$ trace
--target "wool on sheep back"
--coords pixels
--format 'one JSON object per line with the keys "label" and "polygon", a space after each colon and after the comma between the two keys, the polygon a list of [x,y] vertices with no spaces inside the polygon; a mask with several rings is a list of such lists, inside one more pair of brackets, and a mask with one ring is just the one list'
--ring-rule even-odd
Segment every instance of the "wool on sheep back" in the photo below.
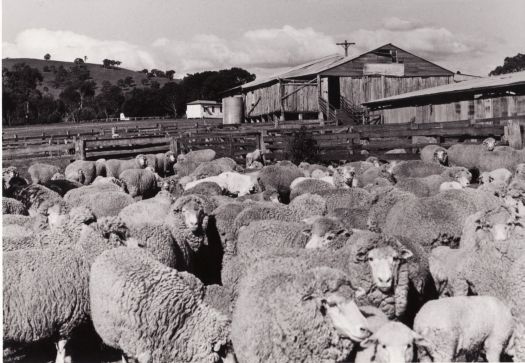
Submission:
{"label": "wool on sheep back", "polygon": [[192,275],[169,268],[154,260],[149,254],[134,248],[119,248],[102,254],[92,265],[89,288],[93,323],[96,330],[106,344],[121,350],[127,355],[135,358],[142,362],[166,362],[170,361],[187,362],[218,361],[220,349],[228,343],[229,325],[226,317],[203,303],[204,287],[200,281]]}

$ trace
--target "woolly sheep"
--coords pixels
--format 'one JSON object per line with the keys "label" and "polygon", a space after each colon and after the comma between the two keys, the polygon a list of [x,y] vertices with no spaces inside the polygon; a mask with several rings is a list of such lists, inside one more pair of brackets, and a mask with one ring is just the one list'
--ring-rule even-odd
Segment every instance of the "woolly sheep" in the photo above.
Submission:
{"label": "woolly sheep", "polygon": [[264,152],[259,149],[256,149],[252,152],[250,152],[246,154],[246,168],[249,169],[254,169],[255,164],[253,163],[261,163],[263,166],[265,163]]}
{"label": "woolly sheep", "polygon": [[520,180],[525,181],[525,163],[518,163],[515,168],[515,172],[513,178],[513,180]]}
{"label": "woolly sheep", "polygon": [[31,180],[33,184],[43,184],[51,179],[54,174],[60,172],[60,170],[57,166],[46,164],[40,163],[36,163],[31,165],[28,169],[28,173],[30,174]]}
{"label": "woolly sheep", "polygon": [[127,192],[132,197],[140,197],[147,198],[151,197],[155,195],[158,189],[157,184],[157,179],[154,172],[153,172],[147,168],[145,169],[129,169],[125,170],[119,175],[119,179],[123,182]]}
{"label": "woolly sheep", "polygon": [[382,179],[386,180],[390,184],[394,184],[395,180],[390,170],[391,168],[390,164],[386,164],[378,167],[375,166],[367,168],[367,169],[357,174],[357,181],[353,186],[365,187],[371,184],[375,184],[378,180]]}
{"label": "woolly sheep", "polygon": [[106,163],[106,159],[98,159],[95,161],[96,171],[96,176],[105,177],[107,176]]}
{"label": "woolly sheep", "polygon": [[372,335],[360,343],[361,349],[357,351],[354,363],[378,362],[383,363],[398,363],[405,362],[407,363],[417,361],[417,348],[422,348],[429,345],[428,341],[405,325],[398,322],[388,322],[381,327]]}
{"label": "woolly sheep", "polygon": [[388,214],[397,203],[404,200],[415,198],[414,194],[409,192],[403,191],[392,186],[387,186],[383,187],[379,187],[373,190],[371,194],[372,198],[367,224],[368,229],[375,232],[381,232],[385,226]]}
{"label": "woolly sheep", "polygon": [[147,165],[147,158],[142,154],[138,154],[135,158],[127,160],[110,159],[105,162],[106,168],[106,173],[107,177],[112,177],[119,178],[120,174],[124,171],[128,169],[144,169]]}
{"label": "woolly sheep", "polygon": [[305,176],[302,169],[292,164],[290,165],[276,165],[266,166],[259,172],[258,181],[262,191],[269,190],[274,190],[278,192],[283,202],[286,203],[289,201],[290,191],[291,193],[290,185],[296,178]]}
{"label": "woolly sheep", "polygon": [[372,201],[372,195],[364,189],[360,188],[353,188],[349,189],[345,189],[323,190],[315,192],[315,194],[321,196],[325,200],[328,212],[332,212],[340,208],[365,208],[370,206]]}
{"label": "woolly sheep", "polygon": [[[98,190],[95,188],[88,190],[89,187],[83,187],[72,190],[65,195],[64,199],[70,207],[84,206],[89,208],[95,215],[98,218],[105,216],[116,216],[125,207],[135,202],[134,200],[129,194],[119,191],[110,190],[106,189]],[[86,188],[86,193],[82,193],[84,188]],[[70,193],[76,191],[80,193],[72,194]],[[104,185],[108,186],[111,184],[106,184]]]}
{"label": "woolly sheep", "polygon": [[90,312],[88,291],[89,269],[96,256],[106,249],[122,244],[120,238],[114,238],[113,232],[121,235],[122,227],[117,221],[107,219],[90,226],[84,226],[80,240],[76,245],[57,248],[37,248],[7,252],[3,256],[3,274],[4,348],[24,346],[47,339],[57,339],[57,362],[64,362],[66,355],[66,343],[76,328],[88,321]]}
{"label": "woolly sheep", "polygon": [[10,167],[4,168],[2,170],[2,175],[3,185],[7,188],[9,187],[11,179],[19,177],[19,173],[17,168],[13,166],[8,166]]}
{"label": "woolly sheep", "polygon": [[96,162],[92,161],[82,160],[77,160],[67,166],[65,170],[65,175],[67,179],[86,185],[91,184],[97,175],[96,166]]}
{"label": "woolly sheep", "polygon": [[467,144],[461,143],[455,144],[449,147],[447,151],[449,163],[452,165],[465,167],[469,169],[475,168],[479,168],[479,162],[481,154],[486,151],[493,152],[496,142],[494,138],[487,138],[480,144]]}
{"label": "woolly sheep", "polygon": [[[105,344],[121,350],[127,356],[135,358],[140,362],[166,362],[170,361],[187,362],[218,361],[225,348],[229,343],[229,323],[226,317],[204,303],[204,285],[191,274],[176,271],[157,262],[149,254],[134,248],[118,248],[106,252],[97,258],[91,269],[89,287],[93,324]],[[159,325],[159,315],[163,323]]]}
{"label": "woolly sheep", "polygon": [[331,190],[336,189],[334,185],[328,182],[319,179],[303,177],[299,177],[293,181],[290,187],[291,188],[290,199],[291,200],[300,195],[307,193],[314,193],[321,190]]}
{"label": "woolly sheep", "polygon": [[393,167],[392,172],[393,176],[398,180],[405,178],[419,178],[426,177],[432,175],[438,175],[443,173],[446,169],[445,167],[439,164],[424,161],[420,160],[412,160],[408,161],[403,161],[397,164]]}
{"label": "woolly sheep", "polygon": [[276,191],[268,190],[270,191],[266,191],[247,195],[237,198],[235,199],[240,202],[249,201],[258,201],[262,202],[267,201],[275,203],[280,203],[279,195],[277,191]]}
{"label": "woolly sheep", "polygon": [[26,208],[20,201],[16,200],[17,199],[3,197],[2,200],[2,215],[11,214],[29,215],[28,214],[28,212]]}
{"label": "woolly sheep", "polygon": [[515,319],[514,344],[514,361],[525,361],[525,310],[523,302],[525,299],[525,255],[514,262],[511,268],[507,282],[508,298],[512,313]]}
{"label": "woolly sheep", "polygon": [[232,158],[223,157],[199,164],[196,169],[191,172],[190,176],[196,180],[218,175],[224,172],[233,171],[242,171],[242,167],[241,169]]}
{"label": "woolly sheep", "polygon": [[217,176],[211,177],[206,178],[187,183],[184,187],[185,190],[191,189],[200,183],[207,182],[213,182],[219,185],[223,190],[232,195],[241,196],[247,195],[252,193],[258,190],[257,181],[255,177],[251,175],[246,175],[240,174],[236,172],[224,172]]}
{"label": "woolly sheep", "polygon": [[144,155],[148,161],[148,166],[153,167],[155,172],[159,174],[160,176],[165,177],[173,173],[173,166],[176,161],[176,155],[171,151],[165,153],[149,154]]}
{"label": "woolly sheep", "polygon": [[47,215],[50,208],[57,206],[61,209],[66,209],[66,204],[62,197],[57,193],[42,185],[32,184],[18,191],[14,198],[18,199],[25,206],[31,216],[38,214]]}
{"label": "woolly sheep", "polygon": [[420,198],[401,198],[388,212],[382,231],[390,235],[402,237],[419,242],[427,251],[439,245],[448,245],[453,247],[458,245],[464,223],[467,217],[479,210],[492,208],[500,204],[499,200],[493,196],[473,190],[461,189],[463,190],[448,190],[430,197]]}
{"label": "woolly sheep", "polygon": [[246,226],[256,220],[268,220],[272,219],[290,222],[299,222],[306,218],[317,215],[322,215],[326,214],[326,203],[321,196],[309,194],[304,194],[294,199],[289,205],[280,205],[276,204],[269,206],[256,205],[252,207],[247,208],[237,215],[234,222],[234,228],[237,232],[242,226]]}
{"label": "woolly sheep", "polygon": [[368,227],[368,219],[370,207],[366,207],[346,208],[337,208],[332,211],[328,213],[328,216],[338,218],[346,227],[354,229],[366,230]]}
{"label": "woolly sheep", "polygon": [[223,187],[222,189],[220,185],[215,182],[207,181],[203,182],[200,182],[195,185],[184,191],[182,195],[196,194],[209,195],[207,196],[222,195],[223,193]]}
{"label": "woolly sheep", "polygon": [[[330,176],[331,172],[326,166],[317,164],[311,164],[307,162],[302,162],[299,164],[299,168],[303,169],[303,171],[306,177],[319,178],[325,176]],[[315,174],[315,176],[313,175],[311,174]]]}
{"label": "woolly sheep", "polygon": [[445,191],[448,190],[456,190],[463,189],[464,187],[462,184],[456,181],[447,181],[449,182],[444,182],[440,184],[439,188],[439,192]]}
{"label": "woolly sheep", "polygon": [[113,190],[118,191],[124,191],[124,185],[122,181],[121,181],[117,178],[113,177],[109,177],[97,176],[93,182],[91,186],[95,187],[104,184],[113,184],[117,187],[113,187]]}
{"label": "woolly sheep", "polygon": [[505,194],[504,203],[510,207],[515,209],[519,215],[525,217],[525,180],[515,180],[510,183],[506,189]]}
{"label": "woolly sheep", "polygon": [[179,154],[177,157],[177,162],[184,161],[190,161],[198,163],[206,162],[215,159],[216,155],[215,151],[211,149],[204,149],[200,150],[190,151],[187,153]]}
{"label": "woolly sheep", "polygon": [[118,215],[124,222],[128,226],[144,224],[151,224],[158,225],[163,223],[164,219],[168,214],[171,206],[175,199],[167,192],[161,191],[154,197],[149,199],[138,201],[123,208]]}
{"label": "woolly sheep", "polygon": [[467,296],[463,297],[449,297],[431,301],[425,304],[415,317],[414,330],[429,342],[427,350],[435,362],[450,362],[455,360],[461,352],[471,355],[478,355],[480,348],[484,348],[485,354],[489,362],[499,362],[502,353],[506,350],[512,335],[514,324],[510,308],[500,300],[491,296]]}
{"label": "woolly sheep", "polygon": [[431,175],[426,177],[414,178],[409,177],[400,180],[395,186],[400,189],[411,192],[419,197],[426,197],[437,194],[440,190],[441,183],[452,181],[460,183],[461,186],[466,187],[471,183],[472,175],[466,168],[460,167],[448,167],[439,175]]}
{"label": "woolly sheep", "polygon": [[436,163],[444,166],[448,166],[448,155],[446,149],[438,145],[427,145],[421,149],[420,153],[420,157],[422,161],[429,163]]}
{"label": "woolly sheep", "polygon": [[366,321],[355,303],[356,289],[351,283],[348,277],[340,271],[324,267],[309,269],[291,257],[280,261],[262,261],[251,269],[239,286],[239,295],[233,314],[231,336],[239,361],[250,362],[270,361],[275,362],[302,361],[341,361],[348,357],[354,345],[353,341],[362,341],[368,334]]}
{"label": "woolly sheep", "polygon": [[42,184],[46,187],[54,191],[63,197],[68,191],[81,187],[82,185],[81,183],[65,179],[54,179]]}

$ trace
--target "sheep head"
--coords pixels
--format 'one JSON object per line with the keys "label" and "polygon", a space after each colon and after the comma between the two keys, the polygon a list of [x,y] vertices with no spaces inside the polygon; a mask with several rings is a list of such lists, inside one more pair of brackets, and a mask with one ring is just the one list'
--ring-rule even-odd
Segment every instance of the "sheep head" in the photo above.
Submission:
{"label": "sheep head", "polygon": [[448,168],[444,173],[446,177],[461,184],[463,187],[467,187],[470,183],[472,179],[472,175],[468,170],[468,169],[461,167],[451,167],[453,168]]}
{"label": "sheep head", "polygon": [[11,179],[19,177],[19,174],[17,168],[13,166],[10,166],[2,170],[2,172],[3,180],[6,186],[9,186],[9,181],[10,183]]}
{"label": "sheep head", "polygon": [[483,140],[482,144],[488,152],[489,151],[493,151],[496,145],[496,141],[494,138],[490,137],[484,140]]}
{"label": "sheep head", "polygon": [[340,336],[348,338],[356,342],[360,342],[371,334],[370,333],[366,319],[356,304],[354,299],[365,294],[364,290],[359,288],[355,289],[347,278],[338,271],[325,267],[320,267],[309,270],[297,279],[296,284],[302,285],[307,291],[302,297],[302,303],[307,304],[314,300],[317,311],[318,311],[325,317],[327,317],[333,327]]}
{"label": "sheep head", "polygon": [[515,178],[518,179],[525,180],[525,163],[519,163],[521,164],[517,164],[515,168]]}
{"label": "sheep head", "polygon": [[175,155],[173,151],[169,151],[165,153],[165,159],[167,160],[169,165],[170,165],[174,164],[177,160]]}
{"label": "sheep head", "polygon": [[86,178],[84,173],[82,169],[79,169],[77,172],[77,178],[79,183],[84,184]]}
{"label": "sheep head", "polygon": [[505,206],[503,206],[485,213],[475,220],[476,225],[475,232],[476,230],[477,239],[481,240],[498,241],[504,241],[513,237],[514,236],[525,236],[525,225],[523,217],[522,217],[513,210]]}
{"label": "sheep head", "polygon": [[444,166],[447,166],[448,164],[448,155],[446,151],[446,150],[438,148],[434,153],[433,157],[434,161],[435,161]]}
{"label": "sheep head", "polygon": [[373,156],[366,158],[366,162],[368,162],[374,165],[374,167],[379,167],[381,166],[380,162],[378,158],[374,156]]}
{"label": "sheep head", "polygon": [[66,179],[65,175],[61,173],[55,173],[51,178],[51,180],[62,180]]}
{"label": "sheep head", "polygon": [[205,214],[203,209],[201,205],[194,201],[190,201],[182,206],[181,212],[186,226],[191,232],[196,233],[200,231],[205,229],[206,226],[204,224]]}
{"label": "sheep head", "polygon": [[360,346],[364,348],[374,348],[374,355],[373,360],[379,362],[413,362],[416,354],[416,346],[421,347],[428,347],[430,344],[426,339],[403,324],[398,322],[389,322],[382,326],[378,331],[368,338],[360,343]]}
{"label": "sheep head", "polygon": [[351,187],[353,186],[353,181],[355,177],[356,173],[355,168],[352,166],[347,165],[345,166],[341,166],[336,168],[336,173],[338,173],[339,174],[344,185]]}
{"label": "sheep head", "polygon": [[341,241],[343,243],[351,236],[351,232],[347,230],[339,219],[331,217],[313,216],[302,220],[310,227],[302,231],[310,238],[304,248],[324,248],[328,246],[339,245]]}
{"label": "sheep head", "polygon": [[146,168],[144,167],[148,166],[148,162],[146,156],[144,154],[141,154],[137,155],[135,159],[136,159],[137,163],[140,168]]}
{"label": "sheep head", "polygon": [[63,225],[67,221],[68,217],[68,211],[66,206],[61,203],[55,203],[48,208],[43,214],[47,216],[47,220],[51,230]]}

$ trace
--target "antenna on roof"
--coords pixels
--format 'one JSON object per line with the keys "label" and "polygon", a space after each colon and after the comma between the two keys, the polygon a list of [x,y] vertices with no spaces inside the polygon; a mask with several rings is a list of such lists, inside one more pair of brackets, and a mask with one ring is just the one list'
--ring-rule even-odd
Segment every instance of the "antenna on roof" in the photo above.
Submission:
{"label": "antenna on roof", "polygon": [[344,42],[340,43],[336,43],[336,45],[338,45],[343,46],[343,47],[345,50],[345,57],[348,57],[348,49],[351,45],[355,45],[355,43],[353,42],[348,42],[346,39]]}

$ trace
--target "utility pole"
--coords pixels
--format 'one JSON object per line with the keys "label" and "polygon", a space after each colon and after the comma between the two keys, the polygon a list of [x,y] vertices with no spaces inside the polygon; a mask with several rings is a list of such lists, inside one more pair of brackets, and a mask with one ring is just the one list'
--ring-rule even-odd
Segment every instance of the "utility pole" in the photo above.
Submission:
{"label": "utility pole", "polygon": [[348,42],[346,39],[344,42],[340,43],[336,43],[336,45],[338,45],[343,46],[343,47],[345,50],[345,57],[348,57],[348,49],[351,45],[355,45],[355,43],[353,42]]}

